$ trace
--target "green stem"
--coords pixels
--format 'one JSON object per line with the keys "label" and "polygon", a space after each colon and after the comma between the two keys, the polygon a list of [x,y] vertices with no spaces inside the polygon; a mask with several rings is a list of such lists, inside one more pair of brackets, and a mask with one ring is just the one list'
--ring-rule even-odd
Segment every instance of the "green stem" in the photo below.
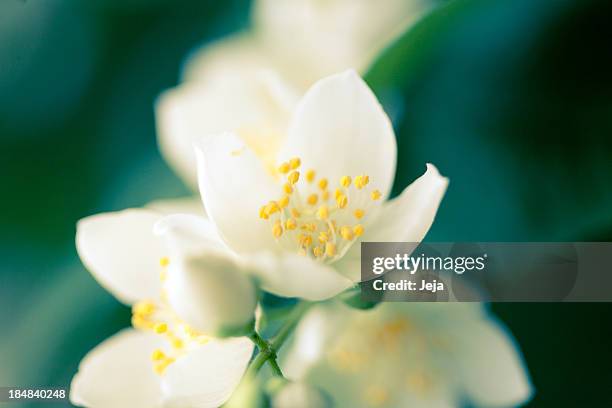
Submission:
{"label": "green stem", "polygon": [[311,305],[309,302],[299,302],[289,314],[286,322],[280,329],[274,338],[269,342],[264,339],[254,330],[249,336],[251,340],[258,348],[259,352],[251,363],[248,370],[248,374],[254,376],[267,361],[273,372],[276,376],[284,378],[284,376],[277,361],[277,352],[295,328],[301,318]]}

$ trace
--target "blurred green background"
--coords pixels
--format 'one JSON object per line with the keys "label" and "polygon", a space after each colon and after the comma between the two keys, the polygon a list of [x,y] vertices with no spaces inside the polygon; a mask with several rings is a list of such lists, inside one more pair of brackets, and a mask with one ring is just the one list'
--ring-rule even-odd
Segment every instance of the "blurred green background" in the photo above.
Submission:
{"label": "blurred green background", "polygon": [[[153,105],[159,92],[176,84],[183,59],[195,46],[248,26],[249,1],[93,0],[1,0],[0,5],[0,123],[2,178],[0,265],[0,386],[67,386],[83,354],[129,322],[129,311],[104,292],[81,266],[73,246],[76,220],[94,213],[141,205],[155,198],[180,196],[189,192],[164,164],[156,147]],[[422,172],[425,162],[434,162],[452,181],[429,240],[526,241],[612,241],[612,3],[608,1],[566,0],[452,0],[423,19],[378,59],[365,77],[392,115],[400,149],[396,193]],[[528,406],[541,407],[577,406],[594,407],[612,406],[611,304],[496,304],[491,307],[511,329],[523,352],[537,393]]]}

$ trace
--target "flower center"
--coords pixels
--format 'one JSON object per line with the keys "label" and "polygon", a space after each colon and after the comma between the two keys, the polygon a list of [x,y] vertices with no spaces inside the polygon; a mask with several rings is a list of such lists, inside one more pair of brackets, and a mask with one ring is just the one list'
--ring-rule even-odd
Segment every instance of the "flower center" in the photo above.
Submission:
{"label": "flower center", "polygon": [[329,263],[339,259],[365,231],[362,223],[375,202],[381,198],[381,192],[368,188],[370,180],[368,175],[342,176],[336,189],[331,193],[328,178],[317,178],[316,169],[310,169],[305,172],[305,177],[301,177],[299,170],[302,161],[297,157],[278,165],[277,171],[285,180],[280,198],[269,202],[259,209],[259,217],[271,223],[271,232],[281,246],[289,250],[296,250],[299,254],[311,257]]}
{"label": "flower center", "polygon": [[[210,338],[194,329],[181,320],[168,304],[164,288],[162,288],[159,302],[149,300],[139,301],[133,305],[131,323],[134,328],[155,333],[163,337],[168,342],[168,347],[164,350],[160,348],[155,350],[151,356],[154,371],[158,374],[163,374],[166,368],[178,358],[195,348],[208,342]],[[161,283],[165,282],[169,258],[164,257],[159,260],[162,268],[160,275]]]}

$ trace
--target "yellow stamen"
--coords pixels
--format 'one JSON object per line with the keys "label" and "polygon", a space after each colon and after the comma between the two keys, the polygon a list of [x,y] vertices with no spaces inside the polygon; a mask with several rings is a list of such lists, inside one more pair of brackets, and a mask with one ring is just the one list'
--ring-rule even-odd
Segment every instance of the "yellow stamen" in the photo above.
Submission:
{"label": "yellow stamen", "polygon": [[168,270],[164,269],[160,271],[159,278],[161,282],[165,282],[167,278],[167,271]]}
{"label": "yellow stamen", "polygon": [[342,194],[336,198],[337,206],[342,209],[346,207],[348,203],[348,199],[346,195]]}
{"label": "yellow stamen", "polygon": [[293,188],[291,184],[290,183],[286,183],[283,187],[283,191],[287,194],[289,194],[293,193]]}
{"label": "yellow stamen", "polygon": [[365,215],[365,211],[361,209],[356,209],[354,212],[354,214],[355,218],[360,219]]}
{"label": "yellow stamen", "polygon": [[309,247],[312,243],[312,238],[310,235],[304,234],[300,234],[299,238],[298,236],[298,241],[301,247]]}
{"label": "yellow stamen", "polygon": [[308,204],[312,205],[316,205],[316,204],[318,201],[318,195],[316,194],[312,194],[308,196],[307,200]]}
{"label": "yellow stamen", "polygon": [[339,196],[343,195],[343,193],[341,189],[336,189],[335,192],[335,199],[338,199]]}
{"label": "yellow stamen", "polygon": [[357,189],[361,189],[366,186],[369,182],[369,176],[365,175],[361,175],[356,177],[354,183]]}
{"label": "yellow stamen", "polygon": [[290,167],[294,170],[298,168],[301,164],[301,162],[300,158],[299,158],[295,157],[297,158],[292,158],[289,162]]}
{"label": "yellow stamen", "polygon": [[328,190],[324,190],[321,194],[321,196],[322,200],[327,201],[329,198],[329,192]]}
{"label": "yellow stamen", "polygon": [[321,220],[326,220],[329,216],[329,210],[327,206],[325,205],[323,205],[319,207],[317,211],[317,217]]}
{"label": "yellow stamen", "polygon": [[295,218],[299,218],[301,215],[301,214],[296,208],[292,208],[290,211],[292,216]]}
{"label": "yellow stamen", "polygon": [[157,334],[161,334],[165,333],[168,329],[168,327],[166,323],[158,323],[154,325],[154,330]]}
{"label": "yellow stamen", "polygon": [[321,247],[317,246],[313,248],[313,255],[317,258],[321,257],[323,254],[323,249]]}
{"label": "yellow stamen", "polygon": [[262,206],[259,211],[259,217],[262,219],[267,220],[269,217],[269,215],[267,211],[267,206]]}
{"label": "yellow stamen", "polygon": [[382,195],[380,191],[379,190],[375,190],[371,192],[371,198],[372,200],[376,200],[380,199]]}
{"label": "yellow stamen", "polygon": [[280,220],[277,220],[274,225],[272,230],[274,237],[279,238],[283,233],[283,229]]}
{"label": "yellow stamen", "polygon": [[329,234],[327,231],[323,231],[319,233],[318,239],[320,243],[326,243],[328,240],[329,242]]}
{"label": "yellow stamen", "polygon": [[170,261],[168,257],[162,257],[159,262],[160,264],[160,266],[164,267],[168,266]]}
{"label": "yellow stamen", "polygon": [[322,190],[325,190],[327,188],[328,184],[328,180],[326,178],[322,178],[318,183],[318,187]]}
{"label": "yellow stamen", "polygon": [[135,304],[134,305],[132,309],[133,314],[137,315],[142,316],[150,315],[154,310],[155,306],[152,302],[148,301],[142,301]]}
{"label": "yellow stamen", "polygon": [[342,237],[344,239],[348,241],[352,240],[353,238],[353,231],[350,226],[342,226],[340,229],[340,234]]}
{"label": "yellow stamen", "polygon": [[312,170],[308,170],[306,174],[306,179],[309,183],[314,181],[315,177],[316,174],[314,170],[310,169]]}
{"label": "yellow stamen", "polygon": [[297,223],[295,219],[291,218],[289,219],[287,219],[285,223],[285,228],[288,230],[292,230],[296,229],[297,225]]}
{"label": "yellow stamen", "polygon": [[154,361],[161,361],[161,360],[165,359],[166,356],[165,355],[161,349],[157,349],[155,350],[154,350],[151,356],[151,359]]}
{"label": "yellow stamen", "polygon": [[284,162],[279,166],[278,171],[283,174],[285,174],[289,172],[290,168],[290,164],[286,162]]}
{"label": "yellow stamen", "polygon": [[336,246],[334,243],[328,242],[327,241],[325,248],[325,252],[328,257],[332,257],[336,255]]}
{"label": "yellow stamen", "polygon": [[268,216],[275,213],[276,212],[280,211],[280,208],[277,202],[273,201],[272,201],[266,206],[265,210]]}
{"label": "yellow stamen", "polygon": [[357,225],[353,227],[353,232],[356,237],[360,237],[364,232],[364,227],[360,224]]}
{"label": "yellow stamen", "polygon": [[289,199],[290,200],[288,196],[283,196],[278,202],[278,204],[281,209],[287,207],[289,203]]}
{"label": "yellow stamen", "polygon": [[343,176],[342,178],[341,176],[340,183],[341,185],[346,188],[350,186],[351,182],[352,181],[350,176]]}
{"label": "yellow stamen", "polygon": [[288,179],[287,179],[290,184],[295,185],[299,180],[300,174],[298,171],[294,171],[289,174]]}
{"label": "yellow stamen", "polygon": [[312,232],[316,231],[317,227],[316,224],[312,223],[305,223],[301,225],[300,228],[301,229],[305,231]]}

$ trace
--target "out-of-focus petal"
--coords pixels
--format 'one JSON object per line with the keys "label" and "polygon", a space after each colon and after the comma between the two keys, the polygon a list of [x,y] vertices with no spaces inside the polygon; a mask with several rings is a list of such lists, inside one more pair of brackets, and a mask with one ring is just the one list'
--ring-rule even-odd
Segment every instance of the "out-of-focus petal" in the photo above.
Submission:
{"label": "out-of-focus petal", "polygon": [[79,369],[72,381],[70,392],[70,400],[73,404],[90,408],[149,408],[162,407],[162,396],[160,380],[159,376],[154,373],[150,358],[151,354],[160,344],[160,338],[152,334],[129,329],[125,329],[106,340],[87,354],[80,363]]}
{"label": "out-of-focus petal", "polygon": [[190,407],[199,408],[218,407],[227,401],[242,378],[253,351],[253,344],[245,337],[223,340],[213,340],[192,351],[169,366],[164,374],[162,388],[166,397],[164,408],[179,408]]}
{"label": "out-of-focus petal", "polygon": [[112,293],[117,299],[124,303],[129,304],[145,299],[156,299],[159,295],[160,283],[158,278],[160,269],[159,259],[167,254],[160,238],[153,234],[153,226],[162,216],[154,211],[143,209],[130,209],[118,212],[97,214],[80,220],[77,225],[76,244],[79,255],[82,261],[99,283]]}

